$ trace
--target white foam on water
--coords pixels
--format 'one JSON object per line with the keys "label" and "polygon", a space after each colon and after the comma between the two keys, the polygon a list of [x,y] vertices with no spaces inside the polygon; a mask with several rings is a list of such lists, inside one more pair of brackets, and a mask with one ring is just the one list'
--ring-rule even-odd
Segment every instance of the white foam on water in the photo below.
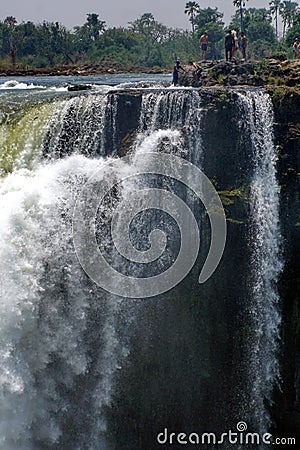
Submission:
{"label": "white foam on water", "polygon": [[48,89],[44,86],[36,85],[32,83],[28,84],[27,83],[19,82],[15,80],[9,80],[0,85],[0,90],[23,90],[42,89]]}

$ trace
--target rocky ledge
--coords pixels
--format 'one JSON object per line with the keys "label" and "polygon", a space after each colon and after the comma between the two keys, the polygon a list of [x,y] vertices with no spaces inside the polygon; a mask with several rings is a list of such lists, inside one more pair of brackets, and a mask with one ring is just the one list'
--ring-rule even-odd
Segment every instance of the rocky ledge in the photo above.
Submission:
{"label": "rocky ledge", "polygon": [[232,62],[220,61],[211,61],[188,64],[183,66],[184,71],[180,71],[179,82],[180,86],[190,86],[195,87],[220,85],[225,86],[238,86],[242,85],[253,86],[264,86],[268,85],[277,86],[285,86],[294,87],[299,85],[300,81],[300,60],[288,60],[284,61],[272,59],[257,61],[236,61]]}

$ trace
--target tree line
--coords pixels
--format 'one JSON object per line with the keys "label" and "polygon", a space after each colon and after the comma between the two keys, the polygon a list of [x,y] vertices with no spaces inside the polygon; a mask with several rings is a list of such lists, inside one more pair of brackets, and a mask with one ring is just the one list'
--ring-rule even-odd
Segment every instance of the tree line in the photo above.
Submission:
{"label": "tree line", "polygon": [[[292,43],[295,37],[300,37],[300,9],[297,2],[286,0],[273,0],[269,2],[269,8],[247,8],[247,0],[232,0],[236,10],[229,25],[225,26],[223,19],[223,13],[216,8],[201,8],[197,2],[187,2],[183,11],[188,17],[191,24],[191,31],[168,27],[157,21],[151,13],[145,13],[134,21],[128,23],[128,27],[107,27],[105,22],[95,13],[88,13],[85,23],[70,30],[58,22],[46,22],[36,24],[30,21],[19,23],[15,17],[11,16],[0,22],[0,66],[16,65],[40,68],[71,64],[100,64],[104,61],[108,61],[133,65],[169,67],[178,55],[183,61],[200,60],[200,55],[198,43],[200,35],[207,30],[209,35],[209,45],[207,57],[211,59],[222,59],[224,55],[224,36],[227,28],[234,29],[240,34],[243,30],[247,37],[249,57],[255,59],[280,55],[287,58],[292,56]],[[282,36],[279,36],[279,17],[283,23]]]}

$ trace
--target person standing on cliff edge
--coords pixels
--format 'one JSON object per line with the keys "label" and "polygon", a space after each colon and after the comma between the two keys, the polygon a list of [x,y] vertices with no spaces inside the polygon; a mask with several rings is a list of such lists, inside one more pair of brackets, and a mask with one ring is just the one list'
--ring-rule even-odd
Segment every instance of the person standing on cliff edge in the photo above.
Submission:
{"label": "person standing on cliff edge", "polygon": [[295,40],[293,44],[293,51],[294,59],[297,59],[299,55],[299,39],[297,38],[295,38]]}
{"label": "person standing on cliff edge", "polygon": [[179,70],[182,70],[184,72],[186,71],[181,67],[179,58],[177,59],[173,69],[173,85],[176,86],[177,86],[179,78]]}
{"label": "person standing on cliff edge", "polygon": [[238,45],[238,41],[237,32],[234,30],[231,31],[231,32],[233,36],[234,43],[232,51],[232,58],[235,59],[236,59],[237,51],[239,46]]}
{"label": "person standing on cliff edge", "polygon": [[232,59],[232,53],[234,45],[234,37],[230,29],[228,31],[225,37],[225,51],[226,61],[231,61]]}
{"label": "person standing on cliff edge", "polygon": [[241,36],[241,45],[242,57],[245,61],[246,59],[246,55],[247,43],[247,39],[244,33],[242,31]]}
{"label": "person standing on cliff edge", "polygon": [[200,48],[202,52],[202,61],[206,61],[206,56],[208,45],[208,33],[206,30],[203,35],[200,37],[199,44]]}

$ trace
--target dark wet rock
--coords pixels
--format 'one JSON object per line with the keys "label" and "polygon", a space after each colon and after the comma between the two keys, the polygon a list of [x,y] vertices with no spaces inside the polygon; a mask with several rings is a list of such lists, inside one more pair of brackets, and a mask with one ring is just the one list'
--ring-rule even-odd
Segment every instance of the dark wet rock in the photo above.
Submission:
{"label": "dark wet rock", "polygon": [[234,64],[230,63],[224,61],[219,63],[211,69],[211,75],[215,78],[216,78],[220,75],[226,75],[230,73]]}
{"label": "dark wet rock", "polygon": [[[300,92],[297,87],[277,86],[268,86],[268,91],[271,95],[274,107],[275,119],[274,129],[275,141],[278,147],[278,177],[281,188],[280,202],[281,230],[284,243],[284,256],[285,264],[279,285],[279,293],[284,302],[280,305],[282,317],[282,345],[280,359],[282,383],[280,389],[276,390],[273,411],[273,416],[275,423],[276,431],[279,436],[288,435],[295,437],[298,443],[300,438],[300,280],[299,276],[300,270],[300,204],[299,199],[300,177],[300,122],[298,114],[300,107]],[[299,67],[299,62],[296,66],[296,73]]]}
{"label": "dark wet rock", "polygon": [[261,77],[257,75],[249,75],[247,79],[249,85],[254,86],[258,86],[256,87],[262,86],[264,85],[264,81],[263,81],[262,77]]}
{"label": "dark wet rock", "polygon": [[78,91],[85,90],[89,90],[93,87],[91,85],[79,84],[81,85],[76,85],[68,86],[68,91]]}
{"label": "dark wet rock", "polygon": [[249,63],[244,63],[240,65],[237,65],[235,68],[235,73],[239,75],[254,75],[255,72],[254,69],[253,65]]}
{"label": "dark wet rock", "polygon": [[238,81],[239,81],[238,77],[234,75],[231,75],[227,77],[226,81],[226,85],[235,86],[239,84]]}
{"label": "dark wet rock", "polygon": [[286,84],[286,86],[294,87],[295,86],[300,86],[300,76],[298,77],[292,77],[287,80],[285,84]]}
{"label": "dark wet rock", "polygon": [[127,133],[123,138],[121,141],[120,146],[117,152],[117,156],[122,157],[126,156],[127,155],[132,152],[135,140],[136,140],[137,132],[133,132],[131,133]]}

